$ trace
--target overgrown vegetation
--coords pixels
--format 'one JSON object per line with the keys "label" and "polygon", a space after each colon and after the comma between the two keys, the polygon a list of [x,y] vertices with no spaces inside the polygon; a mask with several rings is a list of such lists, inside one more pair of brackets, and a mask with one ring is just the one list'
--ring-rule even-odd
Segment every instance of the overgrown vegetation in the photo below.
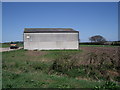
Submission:
{"label": "overgrown vegetation", "polygon": [[[113,55],[109,53],[103,52],[105,53],[86,52],[83,50],[45,50],[41,51],[37,50],[33,51],[25,50],[22,49],[17,51],[3,52],[3,79],[3,88],[52,88],[99,88],[103,87],[107,88],[107,85],[113,88],[118,88],[119,82],[119,62],[118,64],[119,59],[117,56],[117,54]],[[111,83],[106,84],[105,81],[109,82]],[[113,87],[111,86],[112,84],[113,82]]]}
{"label": "overgrown vegetation", "polygon": [[[52,70],[53,70],[60,73],[65,74],[70,77],[77,77],[86,78],[90,78],[94,80],[103,80],[112,81],[116,81],[115,77],[117,76],[118,78],[119,74],[117,72],[119,68],[119,65],[117,59],[116,61],[113,59],[112,59],[105,54],[105,53],[98,55],[97,55],[93,53],[88,53],[88,55],[86,55],[86,60],[82,61],[82,62],[86,62],[86,64],[79,64],[78,66],[79,61],[80,63],[79,57],[73,57],[72,55],[66,54],[61,55],[61,57],[55,60],[52,66]],[[116,75],[115,76],[111,74],[108,74],[111,72],[116,73]],[[110,61],[108,60],[111,59]]]}

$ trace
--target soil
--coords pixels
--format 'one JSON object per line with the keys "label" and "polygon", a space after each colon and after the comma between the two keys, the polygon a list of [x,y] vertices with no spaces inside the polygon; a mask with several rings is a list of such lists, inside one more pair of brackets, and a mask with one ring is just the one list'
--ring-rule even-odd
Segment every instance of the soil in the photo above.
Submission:
{"label": "soil", "polygon": [[36,51],[30,50],[29,51],[28,50],[26,54],[30,56],[41,56],[47,54],[47,52],[45,51],[38,51],[40,52]]}
{"label": "soil", "polygon": [[120,47],[80,47],[80,49],[84,52],[80,53],[79,53],[75,55],[74,54],[74,58],[76,58],[80,60],[80,62],[76,64],[81,65],[81,64],[84,65],[89,65],[90,64],[97,65],[103,62],[103,64],[106,63],[108,64],[115,63],[116,66],[116,64],[119,65],[120,63],[120,55],[119,57],[120,53]]}
{"label": "soil", "polygon": [[106,53],[110,55],[116,54],[120,53],[120,47],[80,47],[80,49],[86,52],[93,52],[97,54],[102,53]]}

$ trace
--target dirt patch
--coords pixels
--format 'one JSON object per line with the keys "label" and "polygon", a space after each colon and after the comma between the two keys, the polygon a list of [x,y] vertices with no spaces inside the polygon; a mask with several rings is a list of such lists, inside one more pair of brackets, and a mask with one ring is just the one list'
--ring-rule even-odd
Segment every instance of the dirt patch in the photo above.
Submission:
{"label": "dirt patch", "polygon": [[30,50],[26,52],[26,55],[31,56],[39,56],[46,55],[48,53],[45,51],[34,51]]}
{"label": "dirt patch", "polygon": [[89,65],[90,64],[91,65],[95,65],[93,66],[97,65],[95,66],[105,64],[109,65],[113,65],[115,67],[119,66],[120,62],[120,56],[119,58],[120,51],[120,47],[80,47],[80,49],[84,52],[80,53],[77,53],[72,56],[72,58],[77,59],[77,61],[78,61],[76,65],[78,66],[81,65]]}
{"label": "dirt patch", "polygon": [[120,53],[120,47],[80,47],[81,51],[82,49],[85,56],[86,55],[90,53],[94,53],[94,54],[99,56],[102,55],[101,57],[105,57],[107,59],[108,58],[112,59],[116,59],[118,62],[120,59],[119,55]]}
{"label": "dirt patch", "polygon": [[93,52],[97,54],[100,53],[104,53],[111,54],[115,54],[120,52],[120,47],[80,47],[80,49],[86,52]]}

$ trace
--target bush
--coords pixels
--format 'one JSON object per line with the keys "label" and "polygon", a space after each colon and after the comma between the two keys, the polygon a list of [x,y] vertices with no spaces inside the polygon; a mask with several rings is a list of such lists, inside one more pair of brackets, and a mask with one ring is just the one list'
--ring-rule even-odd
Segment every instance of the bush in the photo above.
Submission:
{"label": "bush", "polygon": [[74,67],[77,61],[76,59],[72,59],[72,57],[68,54],[62,54],[60,58],[58,58],[54,61],[52,66],[51,69],[56,71],[59,72],[63,72],[63,73],[67,71],[68,71]]}

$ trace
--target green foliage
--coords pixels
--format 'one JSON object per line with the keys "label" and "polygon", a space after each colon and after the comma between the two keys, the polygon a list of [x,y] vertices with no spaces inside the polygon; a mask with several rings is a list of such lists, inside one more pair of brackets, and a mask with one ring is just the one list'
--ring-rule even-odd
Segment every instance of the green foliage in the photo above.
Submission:
{"label": "green foliage", "polygon": [[65,72],[68,76],[73,77],[79,77],[77,76],[85,77],[86,76],[86,72],[84,68],[82,67],[83,68],[79,67],[75,67],[69,70],[70,71]]}
{"label": "green foliage", "polygon": [[95,90],[101,89],[104,90],[108,89],[107,90],[111,89],[109,90],[119,90],[120,88],[120,86],[114,82],[111,82],[109,81],[104,84],[99,86],[97,86],[93,87],[95,88]]}
{"label": "green foliage", "polygon": [[56,59],[55,60],[53,63],[52,67],[51,68],[56,71],[60,72],[64,72],[63,73],[67,71],[68,71],[73,68],[73,66],[77,63],[77,59],[75,58],[70,58],[72,57],[69,53],[65,53],[60,55],[62,56]]}
{"label": "green foliage", "polygon": [[120,82],[120,76],[116,76],[115,79],[116,81]]}

